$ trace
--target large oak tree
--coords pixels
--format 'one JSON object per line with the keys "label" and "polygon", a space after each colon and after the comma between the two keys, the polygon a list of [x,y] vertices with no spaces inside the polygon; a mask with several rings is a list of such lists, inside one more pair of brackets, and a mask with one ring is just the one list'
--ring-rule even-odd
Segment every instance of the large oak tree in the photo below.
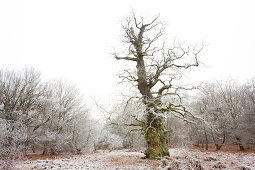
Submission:
{"label": "large oak tree", "polygon": [[141,126],[147,143],[147,148],[145,152],[146,158],[153,159],[160,157],[169,156],[169,152],[167,146],[167,141],[166,137],[167,131],[164,125],[165,119],[165,115],[170,113],[182,118],[184,118],[189,113],[183,104],[181,94],[181,90],[187,90],[188,88],[177,83],[182,76],[183,71],[189,70],[190,68],[199,66],[198,55],[204,46],[185,47],[180,44],[175,44],[171,47],[167,47],[166,43],[163,39],[163,35],[165,34],[165,25],[160,21],[159,17],[154,17],[153,19],[149,20],[142,17],[136,17],[134,13],[133,13],[123,21],[122,28],[124,32],[122,39],[123,42],[126,47],[125,53],[114,53],[114,57],[118,60],[129,61],[137,66],[132,68],[134,69],[125,68],[121,77],[134,85],[138,90],[142,99],[142,102],[145,107],[144,116],[146,120],[141,120],[135,119],[140,123],[131,125]]}

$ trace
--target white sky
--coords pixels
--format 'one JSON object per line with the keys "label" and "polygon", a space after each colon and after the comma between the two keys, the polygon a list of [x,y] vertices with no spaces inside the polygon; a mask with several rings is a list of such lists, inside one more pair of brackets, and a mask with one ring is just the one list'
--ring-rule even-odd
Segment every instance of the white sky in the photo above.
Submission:
{"label": "white sky", "polygon": [[255,76],[255,70],[254,66],[255,56],[255,9],[255,0],[249,0],[153,0],[95,0],[91,1],[79,0],[24,0],[20,1],[2,0],[0,3],[0,69],[8,67],[13,68],[22,68],[25,66],[32,66],[39,69],[42,72],[43,78],[49,79],[54,78],[60,78],[69,80],[76,84],[81,90],[85,97],[93,97],[111,102],[111,96],[118,93],[116,89],[117,74],[120,69],[121,65],[119,61],[115,61],[111,55],[113,51],[113,47],[118,47],[120,35],[120,21],[129,14],[132,8],[139,15],[150,16],[154,16],[159,13],[161,17],[167,24],[167,35],[187,42],[192,43],[197,43],[203,41],[209,44],[201,56],[201,60],[209,67],[204,67],[194,72],[191,80],[195,82],[217,79],[224,79],[230,77],[238,78],[243,81]]}

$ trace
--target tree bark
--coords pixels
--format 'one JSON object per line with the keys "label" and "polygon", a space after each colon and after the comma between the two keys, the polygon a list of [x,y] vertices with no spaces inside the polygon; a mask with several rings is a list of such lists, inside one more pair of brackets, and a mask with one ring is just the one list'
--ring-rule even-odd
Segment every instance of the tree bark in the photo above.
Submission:
{"label": "tree bark", "polygon": [[206,145],[206,150],[208,150],[208,140],[207,133],[204,125],[204,132]]}
{"label": "tree bark", "polygon": [[158,117],[151,111],[155,111],[157,114],[157,110],[155,107],[158,103],[153,97],[146,79],[146,72],[144,64],[143,56],[139,56],[137,63],[138,86],[138,88],[140,92],[143,96],[143,103],[145,104],[146,108],[146,114],[147,122],[146,126],[145,137],[147,144],[147,148],[145,152],[145,157],[149,159],[162,158],[160,157],[170,156],[169,153],[167,146],[167,142],[166,133],[163,121],[163,118],[159,116]]}
{"label": "tree bark", "polygon": [[167,146],[167,143],[166,132],[164,131],[165,130],[160,128],[156,130],[150,129],[149,129],[145,135],[146,140],[147,144],[147,148],[145,152],[145,154],[146,158],[151,159],[161,158],[166,156],[170,156]]}
{"label": "tree bark", "polygon": [[170,156],[168,149],[167,137],[166,136],[167,132],[165,129],[162,117],[156,117],[153,113],[149,112],[147,112],[147,123],[146,128],[145,137],[147,144],[147,148],[145,152],[145,157],[149,159],[154,159],[161,158],[166,156]]}
{"label": "tree bark", "polygon": [[240,151],[244,151],[245,150],[243,144],[242,146],[241,139],[238,137],[236,137],[237,142],[238,140],[238,146],[239,144]]}
{"label": "tree bark", "polygon": [[223,139],[221,144],[218,144],[218,143],[215,138],[214,135],[212,128],[212,125],[211,127],[211,132],[214,144],[215,144],[216,148],[217,151],[221,149],[221,148],[225,142],[226,136],[224,131],[223,133]]}

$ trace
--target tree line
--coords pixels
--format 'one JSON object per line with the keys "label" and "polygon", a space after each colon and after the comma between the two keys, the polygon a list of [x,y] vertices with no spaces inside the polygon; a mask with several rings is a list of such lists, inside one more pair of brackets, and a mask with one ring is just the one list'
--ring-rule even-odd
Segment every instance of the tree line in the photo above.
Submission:
{"label": "tree line", "polygon": [[20,71],[8,70],[0,70],[0,129],[1,133],[0,142],[0,157],[4,160],[10,160],[24,151],[31,150],[35,152],[39,150],[44,154],[52,154],[60,152],[68,152],[79,153],[86,145],[86,141],[89,134],[89,129],[84,126],[88,124],[89,116],[89,112],[82,99],[82,97],[79,91],[75,86],[61,80],[57,81],[56,80],[44,82],[41,80],[41,76],[39,72],[32,68],[27,68]]}
{"label": "tree line", "polygon": [[233,80],[228,80],[224,82],[208,83],[202,86],[199,93],[196,97],[197,98],[193,103],[193,108],[195,113],[202,119],[194,125],[190,125],[194,133],[192,133],[197,139],[197,144],[205,144],[206,149],[208,149],[208,143],[212,143],[215,144],[217,150],[220,150],[223,144],[227,143],[239,145],[240,150],[244,150],[246,145],[248,147],[255,145],[255,123],[254,125],[255,117],[255,80],[254,78],[249,81],[241,85]]}

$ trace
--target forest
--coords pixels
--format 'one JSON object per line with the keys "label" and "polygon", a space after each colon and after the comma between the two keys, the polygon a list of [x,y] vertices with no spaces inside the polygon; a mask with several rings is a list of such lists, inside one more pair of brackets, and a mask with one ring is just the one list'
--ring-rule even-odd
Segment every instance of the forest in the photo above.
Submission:
{"label": "forest", "polygon": [[126,17],[121,24],[122,32],[121,40],[122,44],[121,49],[113,52],[112,56],[118,63],[125,62],[125,68],[119,71],[118,76],[121,83],[126,85],[122,90],[127,93],[108,110],[97,104],[98,112],[103,112],[104,118],[96,118],[86,104],[84,97],[76,85],[64,80],[48,80],[42,79],[40,71],[32,67],[27,67],[19,70],[11,69],[0,69],[0,169],[7,169],[63,169],[183,169],[255,169],[255,78],[241,83],[235,79],[229,79],[218,81],[203,82],[199,85],[186,84],[185,79],[193,69],[200,67],[204,49],[208,47],[202,42],[194,45],[177,42],[168,43],[165,39],[165,30],[166,26],[159,16],[148,18],[141,17],[132,12],[130,16]]}

